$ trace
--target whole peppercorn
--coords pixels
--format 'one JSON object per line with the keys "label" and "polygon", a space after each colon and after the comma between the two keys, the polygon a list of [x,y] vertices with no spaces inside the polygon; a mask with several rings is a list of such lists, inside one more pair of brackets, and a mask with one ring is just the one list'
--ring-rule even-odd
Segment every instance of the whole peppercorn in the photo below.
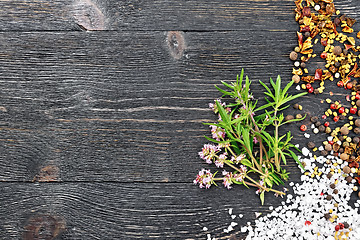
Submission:
{"label": "whole peppercorn", "polygon": [[340,62],[336,61],[334,65],[337,69],[338,68],[341,66]]}
{"label": "whole peppercorn", "polygon": [[308,142],[307,147],[311,149],[315,148],[315,143],[313,142]]}
{"label": "whole peppercorn", "polygon": [[295,51],[293,51],[289,54],[291,55],[289,56],[291,60],[295,61],[297,59],[298,55]]}
{"label": "whole peppercorn", "polygon": [[357,127],[360,127],[360,119],[356,119],[355,122],[354,122]]}
{"label": "whole peppercorn", "polygon": [[343,172],[347,174],[348,174],[352,171],[351,170],[349,166],[345,166],[343,169]]}
{"label": "whole peppercorn", "polygon": [[335,189],[336,186],[333,182],[330,186],[331,189]]}
{"label": "whole peppercorn", "polygon": [[318,117],[316,116],[314,116],[310,118],[310,120],[312,123],[316,123],[318,121]]}
{"label": "whole peppercorn", "polygon": [[304,33],[304,36],[307,38],[311,36],[310,31],[309,33],[308,31]]}
{"label": "whole peppercorn", "polygon": [[338,193],[338,189],[334,189],[333,193],[336,194]]}
{"label": "whole peppercorn", "polygon": [[321,153],[322,156],[324,156],[328,155],[328,152],[326,150],[322,150]]}
{"label": "whole peppercorn", "polygon": [[340,156],[341,159],[345,161],[345,160],[349,159],[349,155],[345,153],[341,153]]}
{"label": "whole peppercorn", "polygon": [[348,50],[346,49],[344,49],[343,52],[344,55],[347,55],[348,54]]}
{"label": "whole peppercorn", "polygon": [[288,115],[285,117],[285,121],[293,120],[294,118],[294,116],[292,115]]}
{"label": "whole peppercorn", "polygon": [[338,87],[344,87],[344,83],[341,81],[340,80],[337,84]]}
{"label": "whole peppercorn", "polygon": [[297,83],[296,84],[300,82],[301,79],[300,78],[298,75],[293,75],[292,80],[295,82],[293,83]]}
{"label": "whole peppercorn", "polygon": [[329,213],[325,213],[327,214],[324,214],[325,219],[327,219],[327,220],[331,218],[331,215]]}
{"label": "whole peppercorn", "polygon": [[359,117],[360,115],[360,109],[357,114]]}
{"label": "whole peppercorn", "polygon": [[315,126],[318,127],[322,124],[320,123],[322,122],[318,121],[316,123],[315,121]]}
{"label": "whole peppercorn", "polygon": [[347,228],[345,229],[349,228],[349,224],[346,222],[342,223],[344,224],[344,228]]}
{"label": "whole peppercorn", "polygon": [[345,108],[344,107],[340,107],[338,111],[340,115],[341,114],[345,112]]}
{"label": "whole peppercorn", "polygon": [[354,128],[354,133],[356,134],[360,134],[360,128]]}
{"label": "whole peppercorn", "polygon": [[300,128],[301,131],[306,131],[307,130],[307,126],[305,125],[301,125]]}
{"label": "whole peppercorn", "polygon": [[332,196],[331,195],[327,195],[326,198],[329,202],[332,198]]}
{"label": "whole peppercorn", "polygon": [[334,174],[330,172],[327,174],[327,178],[330,179],[331,179],[331,178],[333,175]]}
{"label": "whole peppercorn", "polygon": [[305,62],[301,62],[300,67],[302,68],[306,68],[306,63]]}
{"label": "whole peppercorn", "polygon": [[324,132],[325,130],[325,126],[322,125],[318,127],[318,128],[320,132]]}
{"label": "whole peppercorn", "polygon": [[344,179],[349,183],[352,183],[350,182],[354,179],[350,176],[348,176]]}
{"label": "whole peppercorn", "polygon": [[357,108],[350,108],[350,113],[352,114],[356,114],[357,112]]}
{"label": "whole peppercorn", "polygon": [[357,100],[356,103],[357,106],[360,107],[360,100]]}
{"label": "whole peppercorn", "polygon": [[358,197],[360,198],[360,190],[358,193]]}
{"label": "whole peppercorn", "polygon": [[344,229],[344,224],[342,223],[337,224],[339,225],[340,229]]}
{"label": "whole peppercorn", "polygon": [[339,148],[339,153],[344,153],[344,148]]}
{"label": "whole peppercorn", "polygon": [[339,46],[335,46],[333,49],[333,53],[336,55],[340,55],[342,52],[342,48]]}
{"label": "whole peppercorn", "polygon": [[349,130],[348,127],[344,126],[342,127],[341,127],[340,131],[342,135],[348,135],[349,134]]}
{"label": "whole peppercorn", "polygon": [[299,109],[299,104],[295,103],[293,106],[294,109]]}
{"label": "whole peppercorn", "polygon": [[360,138],[358,137],[354,137],[353,140],[354,143],[357,144],[360,142]]}
{"label": "whole peppercorn", "polygon": [[330,151],[332,150],[332,146],[330,144],[326,144],[325,146],[325,150],[329,152]]}
{"label": "whole peppercorn", "polygon": [[340,115],[340,120],[344,120],[345,118],[345,116],[344,115]]}

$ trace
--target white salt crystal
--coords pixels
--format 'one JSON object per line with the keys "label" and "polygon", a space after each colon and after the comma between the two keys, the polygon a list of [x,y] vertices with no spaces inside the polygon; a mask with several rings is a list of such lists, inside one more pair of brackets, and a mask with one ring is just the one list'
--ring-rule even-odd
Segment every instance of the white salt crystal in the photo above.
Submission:
{"label": "white salt crystal", "polygon": [[296,88],[296,90],[300,91],[301,90],[300,85],[297,85]]}
{"label": "white salt crystal", "polygon": [[208,228],[207,227],[203,227],[203,231],[208,231]]}
{"label": "white salt crystal", "polygon": [[232,216],[233,209],[234,208],[229,208],[228,212],[230,216],[231,214]]}

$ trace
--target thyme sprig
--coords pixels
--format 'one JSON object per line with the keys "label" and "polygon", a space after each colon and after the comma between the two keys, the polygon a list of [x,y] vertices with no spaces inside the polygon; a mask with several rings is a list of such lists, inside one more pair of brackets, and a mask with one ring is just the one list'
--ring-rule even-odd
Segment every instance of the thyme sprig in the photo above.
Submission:
{"label": "thyme sprig", "polygon": [[[219,181],[223,182],[224,186],[230,189],[232,184],[239,184],[247,187],[251,186],[259,189],[255,192],[259,195],[262,205],[264,202],[264,193],[271,191],[281,196],[286,192],[273,189],[274,185],[284,184],[283,180],[287,180],[289,173],[281,166],[287,164],[287,158],[292,158],[302,167],[301,163],[298,158],[293,149],[298,150],[291,142],[292,136],[290,131],[283,135],[278,134],[281,126],[293,122],[302,120],[305,118],[299,119],[285,120],[282,111],[289,107],[288,103],[293,100],[307,93],[301,93],[291,96],[287,92],[294,82],[288,83],[282,90],[280,76],[274,81],[270,78],[270,88],[261,81],[259,81],[266,91],[264,91],[266,103],[258,107],[258,101],[254,99],[250,91],[250,86],[251,82],[247,76],[244,78],[244,69],[234,82],[229,84],[223,81],[222,82],[226,89],[215,86],[223,95],[222,97],[230,98],[234,101],[227,105],[219,99],[209,105],[219,117],[218,123],[204,123],[211,126],[212,138],[206,136],[204,137],[215,144],[205,144],[201,152],[199,152],[200,157],[210,164],[214,163],[218,168],[224,168],[225,165],[231,168],[230,172],[222,170],[223,177],[214,177],[218,173],[213,174],[208,170],[202,169],[197,176],[194,183],[207,188]],[[274,131],[269,131],[270,127]]]}

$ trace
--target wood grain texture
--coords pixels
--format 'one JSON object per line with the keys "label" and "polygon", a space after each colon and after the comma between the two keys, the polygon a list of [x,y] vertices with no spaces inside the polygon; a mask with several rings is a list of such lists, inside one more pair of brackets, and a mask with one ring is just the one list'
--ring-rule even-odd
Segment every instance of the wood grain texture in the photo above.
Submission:
{"label": "wood grain texture", "polygon": [[0,171],[0,179],[8,181],[30,181],[44,175],[44,167],[57,165],[56,174],[49,179],[67,181],[163,181],[188,182],[202,165],[196,154],[205,141],[202,136],[210,132],[201,122],[216,121],[215,117],[208,108],[208,103],[220,95],[213,85],[223,80],[230,81],[244,68],[254,81],[253,86],[256,96],[260,97],[263,91],[259,86],[258,79],[268,82],[268,78],[281,74],[285,83],[290,80],[290,71],[283,71],[291,64],[284,49],[291,49],[291,35],[286,32],[270,32],[251,34],[246,32],[182,33],[186,46],[180,59],[174,58],[168,45],[166,32],[124,32],[116,34],[112,32],[72,33],[7,33],[2,36],[0,57],[2,77],[0,81],[1,105],[6,111],[1,111],[1,149],[4,154],[0,158],[3,165]]}
{"label": "wood grain texture", "polygon": [[[292,0],[263,0],[259,1],[245,0],[237,0],[225,1],[217,0],[165,1],[146,1],[138,0],[132,1],[128,0],[124,1],[108,0],[104,1],[90,0],[56,0],[52,1],[42,0],[15,0],[11,1],[0,0],[0,31],[20,31],[49,30],[53,31],[78,30],[162,30],[202,31],[235,30],[265,30],[269,29],[278,30],[287,30],[289,26],[295,28],[297,24],[293,20],[293,14],[294,4]],[[358,16],[359,6],[357,0],[336,0],[336,6],[344,13],[354,17]]]}
{"label": "wood grain texture", "polygon": [[[1,205],[7,207],[0,210],[0,238],[5,240],[10,239],[20,239],[25,234],[32,236],[38,233],[38,239],[44,239],[45,234],[50,235],[59,224],[66,226],[57,239],[206,239],[206,234],[210,234],[218,239],[227,239],[233,235],[240,239],[246,235],[238,229],[230,234],[226,234],[222,231],[229,226],[231,222],[237,222],[240,226],[255,219],[255,212],[268,213],[270,204],[275,206],[281,204],[279,200],[270,196],[265,206],[259,207],[259,200],[246,202],[242,200],[247,194],[255,195],[254,190],[237,191],[236,194],[223,188],[212,188],[207,191],[203,190],[200,191],[191,184],[177,184],[133,183],[129,184],[117,183],[44,183],[40,184],[24,183],[0,183],[1,194],[0,201]],[[32,225],[42,226],[42,231],[30,230]],[[51,224],[45,225],[43,221],[56,217],[59,221],[52,220]],[[233,214],[236,218],[232,219],[228,212],[229,208],[233,208]],[[238,214],[243,214],[244,218],[239,218]],[[207,231],[203,231],[203,227],[208,227]],[[37,222],[30,221],[37,218]]]}

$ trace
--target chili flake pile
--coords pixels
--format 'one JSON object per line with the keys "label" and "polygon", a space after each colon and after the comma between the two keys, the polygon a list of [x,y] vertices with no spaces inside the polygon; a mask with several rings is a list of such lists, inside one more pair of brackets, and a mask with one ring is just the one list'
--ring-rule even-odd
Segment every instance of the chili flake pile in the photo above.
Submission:
{"label": "chili flake pile", "polygon": [[[336,10],[332,0],[298,0],[294,2],[296,6],[295,13],[295,20],[300,24],[300,30],[297,32],[298,44],[290,55],[290,59],[294,61],[295,68],[293,70],[293,80],[298,83],[301,80],[310,84],[320,80],[320,87],[316,88],[309,88],[308,91],[316,94],[321,93],[325,90],[324,81],[328,79],[332,81],[340,78],[344,85],[351,81],[351,77],[356,78],[360,78],[360,69],[357,62],[359,57],[360,46],[356,46],[355,37],[348,35],[354,32],[352,26],[357,22],[353,19],[344,15],[340,15],[340,11]],[[325,69],[316,69],[314,73],[310,73],[306,66],[312,61],[310,60],[318,55],[314,51],[313,47],[320,42],[324,48],[320,57],[326,61]],[[360,39],[360,31],[356,36]],[[352,88],[356,88],[356,84],[353,84]]]}

